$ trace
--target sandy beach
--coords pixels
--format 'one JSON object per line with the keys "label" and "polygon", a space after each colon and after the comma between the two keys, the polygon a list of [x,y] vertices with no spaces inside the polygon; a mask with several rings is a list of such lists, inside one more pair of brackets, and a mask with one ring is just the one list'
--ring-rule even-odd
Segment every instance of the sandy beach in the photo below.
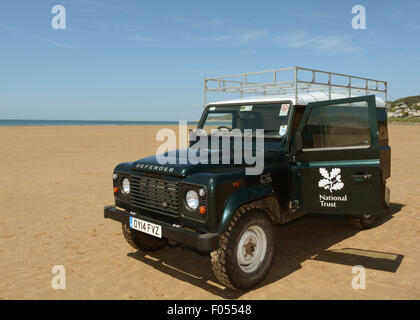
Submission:
{"label": "sandy beach", "polygon": [[[247,292],[235,292],[219,285],[211,270],[209,256],[180,247],[169,248],[145,255],[132,249],[123,238],[120,224],[103,218],[103,206],[113,204],[112,171],[117,163],[141,158],[153,154],[160,143],[154,141],[159,126],[89,126],[49,127],[0,127],[0,215],[0,299],[280,299],[420,299],[420,205],[418,201],[420,182],[420,126],[391,124],[389,128],[392,151],[392,176],[389,182],[391,193],[391,212],[375,228],[364,231],[356,231],[341,217],[307,216],[286,225],[277,227],[277,255],[268,277],[256,288]],[[51,268],[55,265],[63,265],[66,270],[66,290],[54,290],[51,286],[52,275]],[[353,265],[366,265],[366,290],[352,289]]]}

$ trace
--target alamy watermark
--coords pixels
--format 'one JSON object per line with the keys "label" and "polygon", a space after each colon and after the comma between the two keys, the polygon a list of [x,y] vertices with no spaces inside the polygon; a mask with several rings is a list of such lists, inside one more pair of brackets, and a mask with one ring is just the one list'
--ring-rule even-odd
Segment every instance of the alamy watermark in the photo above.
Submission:
{"label": "alamy watermark", "polygon": [[64,6],[60,5],[54,5],[51,10],[51,14],[55,14],[52,19],[51,22],[51,27],[56,30],[65,29],[66,29],[66,10]]}
{"label": "alamy watermark", "polygon": [[356,5],[352,7],[352,14],[356,14],[355,15],[353,18],[351,23],[354,30],[365,30],[366,28],[366,8],[362,5]]}
{"label": "alamy watermark", "polygon": [[363,290],[366,289],[366,271],[363,265],[357,265],[352,267],[352,274],[356,274],[355,275],[352,280],[352,288],[356,290],[363,289]]}
{"label": "alamy watermark", "polygon": [[52,279],[51,284],[52,288],[56,290],[62,290],[66,289],[66,274],[65,267],[61,265],[56,265],[52,267],[51,272],[54,275]]}
{"label": "alamy watermark", "polygon": [[[156,151],[156,157],[157,161],[160,165],[175,164],[211,164],[215,165],[226,164],[236,164],[234,165],[247,164],[245,171],[246,175],[258,175],[262,173],[264,169],[264,129],[234,129],[228,130],[212,129],[209,136],[207,131],[200,129],[192,130],[188,135],[187,121],[179,121],[179,147],[177,151],[177,143],[176,134],[172,129],[166,128],[160,129],[156,135],[156,141],[163,141]],[[189,136],[191,146],[187,148],[187,138]],[[231,143],[233,140],[233,147]]]}

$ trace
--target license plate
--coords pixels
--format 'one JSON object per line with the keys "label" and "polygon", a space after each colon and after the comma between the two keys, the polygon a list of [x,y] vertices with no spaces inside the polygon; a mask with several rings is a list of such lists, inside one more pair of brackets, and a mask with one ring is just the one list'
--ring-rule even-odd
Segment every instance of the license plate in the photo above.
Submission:
{"label": "license plate", "polygon": [[139,219],[130,216],[130,228],[134,229],[153,236],[160,238],[162,238],[162,229],[160,225],[158,225]]}

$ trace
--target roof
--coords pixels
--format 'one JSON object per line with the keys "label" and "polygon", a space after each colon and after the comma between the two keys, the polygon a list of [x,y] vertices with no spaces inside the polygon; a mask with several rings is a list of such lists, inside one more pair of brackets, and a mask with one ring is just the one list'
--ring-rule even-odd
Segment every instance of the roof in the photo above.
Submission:
{"label": "roof", "polygon": [[[306,105],[311,102],[325,101],[329,100],[334,99],[338,99],[349,98],[349,95],[342,94],[332,93],[330,99],[328,93],[323,92],[314,92],[306,94],[300,94],[296,100],[295,96],[289,95],[274,95],[266,96],[248,97],[237,99],[220,101],[208,103],[207,105],[237,104],[246,104],[266,102],[277,102],[290,101],[294,104],[302,105]],[[385,103],[383,99],[376,96],[376,106],[379,108],[385,108]],[[352,97],[357,97],[356,95],[352,95]]]}
{"label": "roof", "polygon": [[[382,98],[377,100],[378,107],[385,107],[385,101],[387,101],[387,96],[388,86],[386,81],[377,80],[351,75],[298,67],[285,68],[254,72],[214,77],[204,79],[204,105],[208,104],[207,94],[212,94],[211,99],[214,100],[216,94],[224,93],[233,94],[238,93],[241,100],[232,100],[231,103],[236,102],[284,101],[285,100],[293,101],[294,104],[306,104],[310,102],[368,95],[374,95]],[[259,98],[249,98],[260,94]]]}

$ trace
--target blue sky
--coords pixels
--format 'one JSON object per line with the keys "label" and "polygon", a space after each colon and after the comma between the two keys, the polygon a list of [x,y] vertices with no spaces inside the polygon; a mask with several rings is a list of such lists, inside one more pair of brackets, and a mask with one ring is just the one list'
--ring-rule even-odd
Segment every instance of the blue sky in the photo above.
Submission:
{"label": "blue sky", "polygon": [[[404,96],[420,94],[420,1],[308,1],[182,1],[40,0],[35,1],[9,0],[0,3],[0,119],[144,120],[195,120],[202,112],[202,79],[209,76],[256,71],[297,65],[389,81],[389,99],[393,100]],[[66,7],[66,30],[54,30],[51,26],[51,9],[56,3]],[[352,30],[352,7],[358,4],[366,6],[367,30]]]}

